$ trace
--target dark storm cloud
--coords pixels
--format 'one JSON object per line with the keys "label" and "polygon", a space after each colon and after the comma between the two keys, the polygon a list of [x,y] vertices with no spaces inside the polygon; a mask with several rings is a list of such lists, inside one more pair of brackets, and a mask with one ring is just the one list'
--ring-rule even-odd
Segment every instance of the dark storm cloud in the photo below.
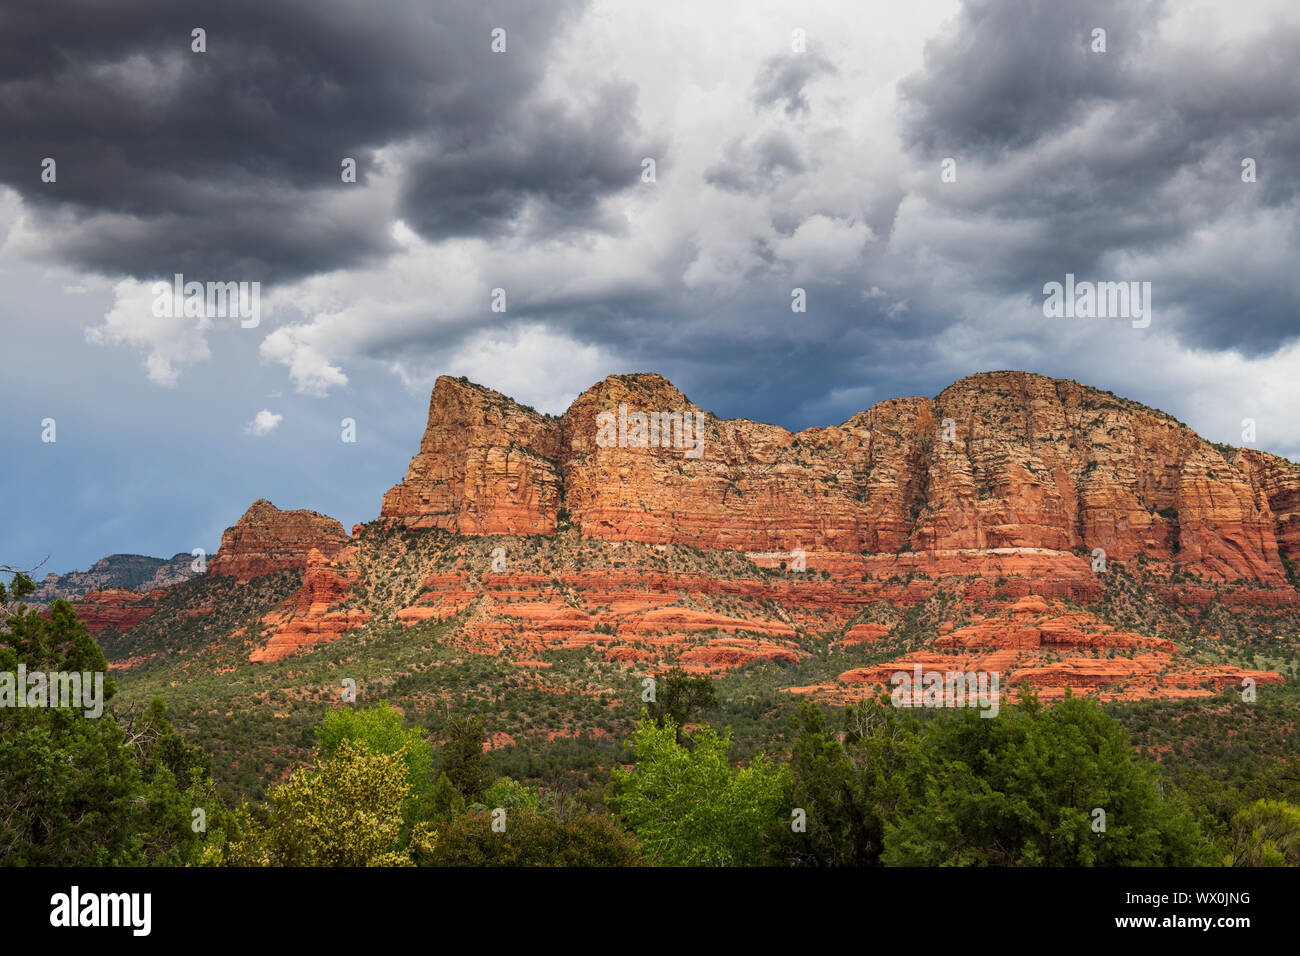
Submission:
{"label": "dark storm cloud", "polygon": [[[955,22],[925,47],[923,72],[900,83],[900,91],[910,107],[904,125],[913,142],[923,150],[964,149],[999,150],[1022,147],[1075,120],[1079,104],[1098,97],[1110,98],[1120,94],[1142,45],[1143,31],[1156,22],[1162,0],[1073,0],[1067,3],[1042,3],[1037,0],[966,0]],[[1106,30],[1106,54],[1091,53],[1092,30],[1099,27]]]}
{"label": "dark storm cloud", "polygon": [[636,142],[635,90],[624,86],[602,89],[593,102],[578,111],[552,103],[510,110],[494,121],[484,116],[484,132],[470,140],[432,144],[411,169],[401,195],[402,216],[420,233],[430,239],[509,232],[530,200],[540,206],[533,230],[546,234],[575,226],[600,225],[596,207],[599,198],[640,183],[644,156],[663,160],[659,141]]}
{"label": "dark storm cloud", "polygon": [[[373,169],[373,151],[386,145],[425,142],[432,151],[406,196],[414,224],[438,224],[437,234],[472,234],[499,229],[501,214],[534,193],[562,204],[584,190],[588,198],[617,187],[618,137],[628,132],[631,94],[624,90],[598,99],[601,115],[576,119],[559,106],[535,101],[550,42],[579,7],[578,0],[542,6],[501,0],[435,7],[418,1],[355,4],[336,0],[238,0],[183,6],[161,0],[50,0],[41,4],[4,6],[0,24],[0,181],[17,190],[38,218],[46,251],[91,270],[145,277],[179,269],[253,272],[264,279],[289,278],[348,265],[389,249],[387,210],[368,209],[351,198],[339,177],[342,157],[357,158],[361,184]],[[456,174],[456,162],[481,162],[487,154],[498,160],[488,175]],[[58,161],[58,182],[40,183],[40,162],[47,155]],[[491,29],[507,29],[507,52],[490,52]],[[190,51],[193,27],[207,30],[207,53]]]}
{"label": "dark storm cloud", "polygon": [[[958,183],[927,188],[937,215],[990,224],[978,242],[954,240],[946,251],[992,287],[1038,297],[1044,281],[1060,280],[1066,271],[1101,280],[1146,279],[1155,282],[1159,306],[1178,306],[1184,314],[1177,333],[1190,346],[1239,349],[1247,355],[1268,354],[1300,335],[1293,313],[1299,289],[1291,268],[1246,265],[1253,288],[1232,281],[1246,261],[1269,251],[1242,241],[1242,223],[1264,223],[1258,242],[1296,244],[1298,166],[1291,159],[1300,145],[1300,84],[1278,80],[1295,74],[1299,36],[1293,26],[1261,32],[1252,39],[1218,44],[1215,37],[1200,37],[1200,46],[1180,47],[1154,40],[1164,7],[1158,0],[1086,0],[1069,4],[1031,3],[1028,0],[967,0],[958,18],[926,46],[923,70],[899,83],[904,104],[903,134],[919,164],[935,166],[944,155],[957,158]],[[1181,262],[1191,244],[1201,243],[1204,268],[1193,274]],[[1251,156],[1259,162],[1259,183],[1241,182],[1240,159]],[[1117,262],[1143,262],[1144,275],[1113,275]],[[1106,53],[1089,49],[1095,26],[1106,29]]]}
{"label": "dark storm cloud", "polygon": [[791,117],[809,112],[809,105],[803,89],[816,76],[836,73],[834,65],[826,58],[815,52],[810,51],[802,54],[782,54],[773,56],[764,63],[755,81],[754,102],[759,108],[782,102],[786,114]]}
{"label": "dark storm cloud", "polygon": [[[915,393],[919,379],[935,394],[953,380],[946,368],[926,380],[915,363],[898,357],[934,354],[934,342],[953,321],[949,302],[933,309],[923,304],[892,315],[893,298],[866,296],[857,271],[839,275],[817,270],[799,281],[807,294],[807,312],[791,311],[791,278],[786,264],[768,260],[747,273],[745,288],[714,298],[678,284],[648,296],[631,292],[602,295],[599,302],[582,299],[558,301],[520,313],[522,323],[537,317],[585,342],[598,341],[617,362],[610,373],[651,369],[665,375],[708,410],[726,417],[739,416],[795,428],[838,423],[880,399]],[[828,391],[838,384],[866,385],[871,388],[830,408],[826,402]],[[886,265],[869,253],[861,270],[868,274],[887,273]]]}

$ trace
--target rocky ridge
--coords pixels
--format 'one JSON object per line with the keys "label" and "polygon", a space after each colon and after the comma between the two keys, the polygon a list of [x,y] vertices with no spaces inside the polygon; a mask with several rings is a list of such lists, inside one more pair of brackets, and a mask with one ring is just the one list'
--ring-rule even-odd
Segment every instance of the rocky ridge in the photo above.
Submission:
{"label": "rocky ridge", "polygon": [[[917,663],[1007,668],[1006,679],[1027,679],[1051,698],[1068,686],[1101,696],[1196,695],[1253,676],[1262,684],[1279,676],[1187,661],[1171,642],[1109,627],[1084,607],[1102,596],[1106,561],[1145,561],[1175,572],[1152,599],[1179,606],[1226,605],[1289,614],[1300,602],[1287,577],[1300,545],[1300,468],[1274,455],[1211,445],[1166,414],[1072,382],[998,371],[965,378],[932,398],[889,399],[835,426],[798,432],[745,420],[718,420],[656,374],[611,376],[584,392],[561,418],[547,416],[466,380],[441,377],[433,389],[425,432],[403,480],[383,496],[379,521],[346,534],[338,522],[310,511],[282,511],[260,500],[225,535],[208,571],[244,581],[285,567],[306,569],[300,593],[263,619],[268,637],[249,659],[271,661],[335,638],[380,616],[407,626],[465,616],[454,640],[477,653],[503,654],[534,667],[551,648],[579,648],[644,668],[673,663],[706,673],[759,661],[796,664],[820,641],[845,650],[891,641],[901,626],[897,611],[949,594],[979,616],[933,633],[924,649],[796,691],[835,701],[866,693],[899,666]],[[451,534],[403,587],[396,574],[412,560],[402,537],[414,532]],[[668,566],[689,552],[736,556],[728,572]],[[495,551],[513,556],[540,540],[553,542],[544,559],[497,568]],[[569,556],[592,548],[602,567],[574,565]]]}
{"label": "rocky ridge", "polygon": [[100,559],[84,572],[75,570],[62,575],[47,573],[34,592],[23,603],[34,609],[44,609],[55,600],[62,599],[72,601],[82,598],[90,592],[102,589],[115,589],[144,593],[176,584],[189,579],[198,573],[192,566],[194,560],[190,553],[181,552],[168,559],[132,554],[113,554]]}
{"label": "rocky ridge", "polygon": [[[888,399],[836,426],[796,432],[746,420],[719,420],[700,409],[658,374],[611,376],[584,392],[561,418],[545,417],[491,390],[444,376],[435,385],[425,434],[404,480],[383,497],[381,518],[412,527],[437,527],[469,534],[551,534],[566,520],[593,537],[752,551],[810,550],[868,554],[1011,548],[1102,551],[1120,561],[1140,555],[1185,565],[1211,580],[1248,579],[1277,586],[1287,583],[1283,561],[1300,550],[1300,469],[1283,459],[1252,450],[1226,455],[1168,415],[1081,385],[1021,372],[995,372],[965,378],[933,398]],[[601,444],[599,416],[622,406],[634,412],[683,415],[699,423],[699,457],[669,440],[641,447]]]}

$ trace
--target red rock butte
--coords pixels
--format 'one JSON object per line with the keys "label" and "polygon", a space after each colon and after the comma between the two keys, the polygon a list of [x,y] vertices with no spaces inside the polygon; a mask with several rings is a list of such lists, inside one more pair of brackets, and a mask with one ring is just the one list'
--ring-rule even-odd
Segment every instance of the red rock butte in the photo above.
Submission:
{"label": "red rock butte", "polygon": [[234,577],[241,582],[284,569],[306,568],[311,551],[315,550],[328,557],[333,557],[347,544],[349,537],[339,522],[317,512],[304,510],[282,511],[265,499],[256,500],[235,525],[224,532],[219,550],[208,565],[208,574]]}
{"label": "red rock butte", "polygon": [[581,394],[561,418],[545,416],[496,392],[457,378],[439,377],[433,390],[425,433],[403,481],[383,496],[381,517],[413,527],[436,527],[465,534],[554,534],[563,508],[585,536],[760,552],[802,549],[860,554],[1027,548],[1058,552],[1102,548],[1110,559],[1139,556],[1183,564],[1208,579],[1287,583],[1281,556],[1300,560],[1300,469],[1285,459],[1252,450],[1220,450],[1165,413],[1075,383],[1022,372],[992,372],[969,376],[932,398],[886,400],[836,426],[792,432],[778,426],[702,415],[702,453],[692,458],[676,447],[600,447],[596,416],[624,404],[642,412],[702,412],[666,379],[654,374],[610,376]]}

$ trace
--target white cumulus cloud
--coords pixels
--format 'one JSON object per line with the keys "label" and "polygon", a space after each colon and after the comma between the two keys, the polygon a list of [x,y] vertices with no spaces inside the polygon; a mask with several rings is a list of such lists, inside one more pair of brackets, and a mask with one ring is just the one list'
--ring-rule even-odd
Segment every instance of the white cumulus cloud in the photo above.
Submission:
{"label": "white cumulus cloud", "polygon": [[253,420],[246,426],[245,433],[260,436],[267,435],[277,427],[284,418],[281,414],[274,413],[267,409],[263,409],[257,413]]}
{"label": "white cumulus cloud", "polygon": [[98,345],[125,345],[147,350],[145,365],[149,379],[159,385],[173,388],[177,383],[181,368],[211,358],[206,334],[212,323],[206,316],[157,316],[153,307],[156,296],[151,287],[153,283],[128,279],[114,285],[114,306],[104,315],[102,324],[88,328],[85,334],[90,343]]}

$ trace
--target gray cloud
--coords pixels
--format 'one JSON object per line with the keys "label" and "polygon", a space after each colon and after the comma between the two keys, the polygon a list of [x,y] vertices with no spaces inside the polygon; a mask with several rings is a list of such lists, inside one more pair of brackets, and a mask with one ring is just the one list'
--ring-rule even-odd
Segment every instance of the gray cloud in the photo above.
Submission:
{"label": "gray cloud", "polygon": [[554,103],[513,105],[504,117],[483,124],[484,131],[470,139],[439,138],[412,166],[401,191],[401,213],[420,234],[432,240],[461,236],[487,236],[512,230],[530,200],[541,207],[531,227],[540,234],[551,234],[571,228],[607,228],[596,207],[600,198],[639,183],[644,156],[663,160],[661,140],[638,141],[635,117],[636,90],[622,86],[601,89],[594,101],[579,111]]}
{"label": "gray cloud", "polygon": [[[984,224],[981,242],[945,241],[936,225],[941,254],[969,269],[992,288],[1034,296],[1044,283],[1072,271],[1082,278],[1152,280],[1167,318],[1177,314],[1179,337],[1189,345],[1267,355],[1300,335],[1293,308],[1300,287],[1285,259],[1271,254],[1268,244],[1282,241],[1294,254],[1297,219],[1297,166],[1280,158],[1294,155],[1300,143],[1300,85],[1276,82],[1279,74],[1294,73],[1300,29],[1282,25],[1241,42],[1221,44],[1202,34],[1196,47],[1156,39],[1166,8],[1159,0],[1091,0],[1067,4],[1042,4],[1013,0],[967,0],[955,22],[926,46],[923,69],[902,81],[903,135],[918,163],[937,169],[941,156],[956,157],[960,173],[956,184],[932,183],[923,190],[939,222]],[[1259,162],[1259,183],[1242,183],[1240,161],[1251,156]],[[1093,27],[1106,28],[1107,51],[1095,54],[1088,48]],[[1194,273],[1183,264],[1195,258],[1204,268]],[[1233,277],[1249,274],[1251,286]]]}
{"label": "gray cloud", "polygon": [[798,146],[789,134],[778,129],[763,134],[751,143],[734,141],[727,147],[727,159],[705,170],[705,182],[728,191],[740,193],[753,193],[768,190],[785,175],[804,173],[807,169]]}
{"label": "gray cloud", "polygon": [[[1080,107],[1098,98],[1116,98],[1124,88],[1142,48],[1144,32],[1156,23],[1164,0],[1083,0],[1067,3],[1040,3],[1035,0],[965,0],[956,19],[925,46],[924,69],[899,84],[906,105],[904,132],[920,150],[976,150],[996,152],[1024,147],[1078,119]],[[1103,54],[1090,52],[1093,28],[1106,29],[1107,51]]]}
{"label": "gray cloud", "polygon": [[[94,271],[143,277],[178,270],[287,279],[359,263],[391,253],[389,209],[350,197],[372,178],[377,149],[421,143],[398,212],[432,235],[490,233],[534,195],[558,211],[551,224],[584,228],[595,198],[635,180],[639,165],[625,171],[634,94],[625,88],[597,94],[594,113],[584,117],[537,98],[550,43],[580,9],[578,0],[540,6],[503,0],[433,7],[424,2],[291,0],[268,5],[254,0],[178,5],[160,0],[127,0],[109,5],[83,0],[52,0],[35,6],[6,6],[0,15],[0,179],[20,193],[36,221],[43,253]],[[342,157],[358,159],[359,183],[354,188],[339,181]],[[40,183],[40,161],[48,155],[58,162],[58,183]],[[495,55],[489,48],[491,29],[507,29],[507,52]],[[190,30],[199,25],[207,31],[207,53],[191,52]]]}
{"label": "gray cloud", "polygon": [[[128,4],[123,20],[94,15],[59,41],[79,56],[58,60],[47,34],[10,12],[0,93],[22,149],[5,151],[1,171],[43,219],[50,251],[92,268],[140,274],[217,264],[227,271],[264,269],[285,279],[339,268],[340,281],[261,355],[305,375],[366,358],[428,376],[483,331],[487,287],[509,285],[512,310],[491,325],[512,334],[533,324],[641,367],[702,380],[733,408],[781,419],[868,375],[880,396],[948,384],[961,359],[937,357],[937,342],[966,325],[1013,357],[997,365],[1050,366],[1058,333],[1032,324],[1042,284],[1071,271],[1085,278],[1153,280],[1161,322],[1184,344],[1264,355],[1294,337],[1295,166],[1297,90],[1272,80],[1296,37],[1287,27],[1198,56],[1160,36],[1161,3],[1093,0],[1067,5],[969,0],[899,86],[902,108],[894,128],[854,127],[852,103],[876,91],[850,70],[845,51],[751,59],[731,95],[745,117],[697,154],[693,175],[636,192],[639,217],[631,228],[601,200],[637,186],[641,155],[664,159],[676,130],[640,132],[635,87],[604,81],[606,63],[559,101],[541,93],[566,20],[498,3],[453,15],[391,2],[352,16],[344,6],[291,4],[273,15],[255,15],[240,1],[211,15],[171,16],[161,4]],[[439,240],[479,236],[483,248],[454,249],[467,283],[453,293],[444,274],[433,306],[422,286],[384,268],[396,217],[430,241],[412,265],[440,260]],[[368,204],[336,185],[338,154],[361,156],[363,181],[382,147],[395,169],[388,203]],[[31,161],[42,129],[67,144],[57,192],[42,192]],[[188,27],[204,20],[210,32],[207,58],[188,54]],[[1261,183],[1242,185],[1237,164],[1244,150],[1260,158]],[[487,34],[498,23],[509,30],[509,52],[490,54]],[[956,155],[960,182],[939,184],[938,158]],[[33,82],[44,60],[61,64],[47,91]],[[86,154],[117,177],[77,177]],[[179,68],[168,84],[161,49],[180,46]],[[789,312],[793,285],[808,289],[809,313]],[[1093,25],[1108,29],[1106,54],[1088,52]],[[830,95],[811,110],[806,90],[819,77]],[[761,397],[744,395],[755,368],[765,369]]]}
{"label": "gray cloud", "polygon": [[818,52],[811,50],[804,53],[779,54],[765,61],[756,79],[754,89],[754,103],[758,108],[781,103],[787,115],[792,116],[808,113],[810,108],[804,89],[809,82],[821,75],[833,75],[837,72],[831,61]]}

